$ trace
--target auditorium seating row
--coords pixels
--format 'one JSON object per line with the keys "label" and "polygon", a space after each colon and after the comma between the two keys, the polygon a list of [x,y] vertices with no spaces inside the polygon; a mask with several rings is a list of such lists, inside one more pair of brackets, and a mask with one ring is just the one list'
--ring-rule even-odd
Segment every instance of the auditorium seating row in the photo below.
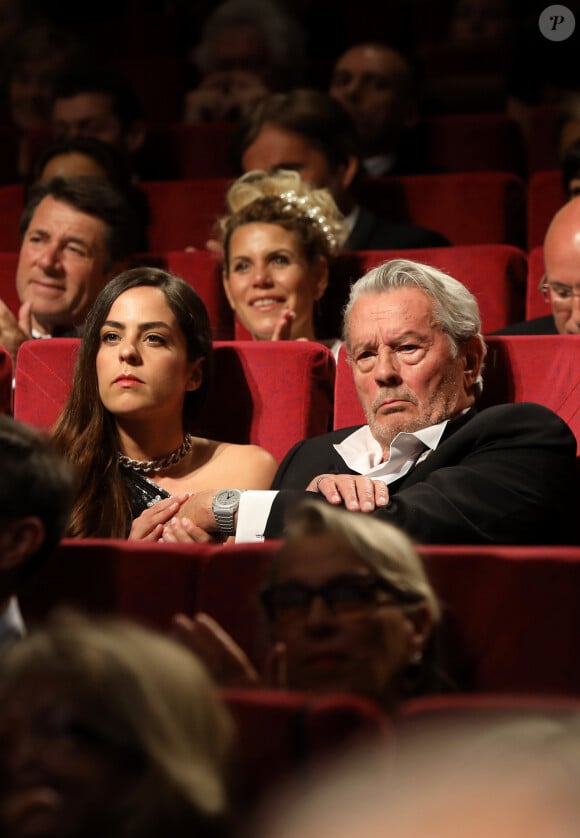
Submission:
{"label": "auditorium seating row", "polygon": [[[400,223],[412,223],[438,230],[446,236],[452,245],[506,243],[527,249],[541,243],[549,219],[564,200],[559,172],[552,170],[534,174],[527,185],[521,178],[508,172],[496,171],[371,178],[362,179],[358,187],[359,200],[380,215]],[[152,253],[189,247],[203,248],[210,237],[215,236],[217,219],[224,213],[224,195],[232,179],[213,177],[144,182],[140,184],[148,196],[151,212],[149,249]],[[21,185],[0,186],[0,216],[4,220],[0,232],[0,251],[17,251],[19,244],[18,229],[25,194]]]}
{"label": "auditorium seating row", "polygon": [[[196,431],[202,435],[238,443],[256,443],[268,449],[279,461],[297,441],[334,429],[365,422],[343,345],[336,362],[330,350],[315,342],[218,341],[215,345],[215,368],[210,391],[201,411]],[[484,378],[485,384],[480,403],[485,406],[508,402],[534,401],[551,408],[569,424],[577,438],[580,452],[580,336],[495,336],[489,338]],[[50,429],[63,407],[70,388],[73,367],[80,339],[27,340],[20,348],[16,361],[13,412],[16,418],[36,427]],[[9,392],[10,365],[5,356],[2,367],[5,372],[5,390]]]}
{"label": "auditorium seating row", "polygon": [[[444,609],[437,645],[442,666],[458,690],[466,692],[559,694],[580,697],[580,668],[577,664],[577,640],[580,635],[580,547],[440,546],[419,546],[429,576]],[[268,645],[268,630],[257,596],[266,576],[277,541],[219,546],[152,544],[103,539],[85,540],[65,539],[52,559],[27,584],[20,601],[25,615],[31,623],[43,618],[55,604],[79,607],[94,613],[118,613],[168,632],[173,614],[204,611],[218,620],[258,666],[263,661]]]}
{"label": "auditorium seating row", "polygon": [[[555,107],[545,106],[530,110],[528,136],[524,139],[520,124],[503,112],[432,114],[424,119],[421,141],[424,147],[426,171],[450,173],[481,171],[505,171],[525,177],[537,171],[557,166],[557,151],[558,113]],[[233,177],[236,173],[233,152],[238,125],[231,122],[214,122],[191,125],[164,120],[158,106],[157,118],[149,124],[143,157],[164,172],[163,178],[184,178]],[[17,158],[18,137],[13,127],[3,125],[0,129],[0,183],[17,182],[15,163]],[[51,131],[36,130],[30,139],[31,158],[36,160],[52,140]],[[179,87],[176,77],[179,69],[175,61],[168,69],[169,96],[164,98],[163,107],[172,102]],[[145,69],[144,64],[133,67],[132,79],[137,78],[136,71]],[[146,74],[149,86],[152,79],[150,62]]]}
{"label": "auditorium seating row", "polygon": [[[363,251],[343,253],[332,266],[330,284],[316,312],[317,334],[322,338],[334,338],[341,333],[341,313],[352,282],[371,268],[389,259],[400,257],[412,259],[438,267],[460,280],[474,293],[479,302],[484,332],[490,333],[523,319],[548,314],[551,308],[537,288],[543,272],[542,248],[536,248],[528,255],[522,250],[510,245],[465,245],[452,247],[403,250]],[[215,340],[248,339],[250,334],[234,318],[222,287],[220,263],[211,252],[204,250],[191,251],[175,251],[139,256],[134,264],[156,265],[182,277],[196,288],[207,307]],[[19,305],[15,282],[18,257],[16,253],[0,253],[0,297],[16,315]]]}

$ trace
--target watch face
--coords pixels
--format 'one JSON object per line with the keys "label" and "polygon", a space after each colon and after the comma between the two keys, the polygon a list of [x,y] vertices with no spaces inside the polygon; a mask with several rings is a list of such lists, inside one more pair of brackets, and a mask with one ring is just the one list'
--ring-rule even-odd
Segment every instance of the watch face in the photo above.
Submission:
{"label": "watch face", "polygon": [[221,491],[216,495],[215,500],[216,504],[223,508],[227,508],[232,507],[237,508],[239,503],[240,493],[238,489],[226,489]]}

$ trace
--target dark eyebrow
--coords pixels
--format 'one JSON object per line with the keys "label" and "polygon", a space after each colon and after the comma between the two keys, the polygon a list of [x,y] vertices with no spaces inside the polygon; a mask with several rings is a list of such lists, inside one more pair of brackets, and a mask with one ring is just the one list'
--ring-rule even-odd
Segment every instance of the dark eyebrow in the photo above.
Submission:
{"label": "dark eyebrow", "polygon": [[[155,328],[163,328],[170,330],[171,328],[169,324],[164,321],[152,321],[139,324],[139,328],[143,331]],[[103,323],[101,328],[105,327],[105,326],[121,330],[125,329],[125,324],[117,321],[108,320]]]}

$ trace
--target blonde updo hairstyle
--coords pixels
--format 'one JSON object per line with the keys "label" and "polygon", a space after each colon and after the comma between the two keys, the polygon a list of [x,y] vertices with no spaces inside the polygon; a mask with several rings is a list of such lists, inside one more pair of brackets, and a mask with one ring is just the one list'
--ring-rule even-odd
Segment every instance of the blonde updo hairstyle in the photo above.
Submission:
{"label": "blonde updo hairstyle", "polygon": [[296,171],[282,169],[270,174],[262,170],[255,170],[245,173],[231,186],[226,195],[227,214],[219,222],[224,259],[224,277],[229,275],[229,247],[232,234],[237,228],[250,223],[261,223],[274,224],[297,234],[306,260],[309,265],[316,265],[320,259],[328,260],[335,255],[345,241],[347,233],[344,219],[328,189],[316,189],[304,182]]}

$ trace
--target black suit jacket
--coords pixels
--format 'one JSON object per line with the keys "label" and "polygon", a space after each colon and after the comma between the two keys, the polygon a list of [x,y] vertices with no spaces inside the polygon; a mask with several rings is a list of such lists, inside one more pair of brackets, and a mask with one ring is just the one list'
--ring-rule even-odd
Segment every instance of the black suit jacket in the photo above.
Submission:
{"label": "black suit jacket", "polygon": [[515,323],[507,326],[500,330],[495,331],[490,334],[499,335],[526,335],[549,334],[554,335],[558,334],[553,316],[549,315]]}
{"label": "black suit jacket", "polygon": [[363,250],[404,249],[449,246],[450,242],[442,234],[431,229],[412,225],[394,224],[376,215],[366,208],[361,206],[356,222],[351,233],[344,246],[347,250]]}
{"label": "black suit jacket", "polygon": [[[576,466],[576,440],[568,425],[549,409],[531,402],[490,407],[480,412],[474,409],[448,424],[438,447],[426,459],[397,481],[389,485],[390,503],[371,514],[400,526],[417,541],[422,543],[507,544],[550,544],[573,543],[574,508],[577,504]],[[276,497],[267,524],[265,538],[276,538],[282,535],[285,512],[289,505],[311,494],[303,491],[313,478],[324,473],[356,473],[349,469],[333,447],[355,430],[355,426],[306,440],[293,447],[279,466],[272,488],[283,490]]]}

